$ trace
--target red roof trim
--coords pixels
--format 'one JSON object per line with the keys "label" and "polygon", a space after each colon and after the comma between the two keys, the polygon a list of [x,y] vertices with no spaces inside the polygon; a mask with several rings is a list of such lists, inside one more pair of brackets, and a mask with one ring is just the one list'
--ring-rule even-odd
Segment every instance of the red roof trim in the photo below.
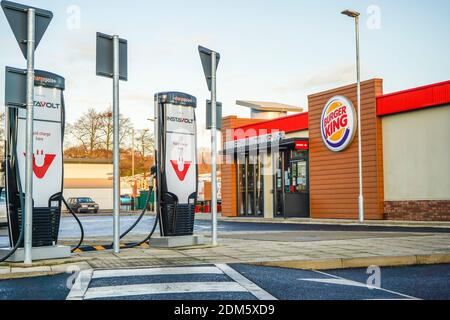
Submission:
{"label": "red roof trim", "polygon": [[378,116],[384,116],[399,113],[422,109],[450,103],[450,81],[443,82],[406,90],[384,95],[377,98],[377,112]]}
{"label": "red roof trim", "polygon": [[308,130],[309,126],[308,112],[304,112],[306,113],[302,113],[258,123],[235,128],[234,133],[233,140],[238,140],[262,135],[269,134],[273,132],[283,132],[288,133],[292,132]]}

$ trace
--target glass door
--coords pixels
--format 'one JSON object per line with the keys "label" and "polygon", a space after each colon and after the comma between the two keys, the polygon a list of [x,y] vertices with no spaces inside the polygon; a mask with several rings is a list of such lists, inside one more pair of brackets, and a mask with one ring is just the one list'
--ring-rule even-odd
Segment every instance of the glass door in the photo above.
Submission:
{"label": "glass door", "polygon": [[249,155],[247,154],[237,158],[237,180],[238,185],[237,196],[237,201],[238,215],[243,216],[253,216],[257,215],[261,216],[264,215],[264,175],[263,164],[261,155]]}
{"label": "glass door", "polygon": [[289,158],[286,162],[286,166],[288,166],[287,175],[285,183],[286,186],[284,214],[284,218],[297,217],[309,217],[310,208],[309,207],[310,200],[309,199],[309,191],[308,154],[304,151],[291,150],[289,153]]}
{"label": "glass door", "polygon": [[302,159],[300,160],[296,160],[291,162],[291,168],[292,172],[291,181],[291,185],[290,192],[292,193],[303,192],[308,192],[307,167],[307,163],[306,159]]}

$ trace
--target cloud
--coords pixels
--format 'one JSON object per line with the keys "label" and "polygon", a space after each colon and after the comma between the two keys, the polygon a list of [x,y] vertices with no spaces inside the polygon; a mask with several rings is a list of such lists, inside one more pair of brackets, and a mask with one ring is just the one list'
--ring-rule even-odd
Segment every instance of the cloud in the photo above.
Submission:
{"label": "cloud", "polygon": [[355,79],[355,65],[343,65],[317,74],[311,77],[304,81],[303,86],[306,88],[311,88],[344,83],[354,81]]}
{"label": "cloud", "polygon": [[305,89],[309,89],[322,87],[337,86],[347,83],[354,82],[356,77],[355,72],[355,65],[342,65],[337,67],[321,71],[309,77],[305,78],[300,78],[294,79],[283,85],[276,88],[276,92],[284,93],[289,92],[293,90],[297,90],[300,88]]}

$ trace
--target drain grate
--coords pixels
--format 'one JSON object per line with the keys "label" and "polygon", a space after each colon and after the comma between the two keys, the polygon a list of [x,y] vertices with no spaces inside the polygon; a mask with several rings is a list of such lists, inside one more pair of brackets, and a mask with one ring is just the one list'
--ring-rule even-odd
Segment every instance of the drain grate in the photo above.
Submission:
{"label": "drain grate", "polygon": [[136,267],[174,266],[193,265],[201,265],[206,263],[201,260],[193,258],[166,258],[162,259],[156,258],[146,258],[144,259],[96,259],[89,262],[90,266],[95,269],[119,268]]}

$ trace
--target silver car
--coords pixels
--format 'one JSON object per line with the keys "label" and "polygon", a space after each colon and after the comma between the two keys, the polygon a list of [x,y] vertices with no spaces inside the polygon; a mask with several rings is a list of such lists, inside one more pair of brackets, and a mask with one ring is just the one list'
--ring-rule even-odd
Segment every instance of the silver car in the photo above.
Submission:
{"label": "silver car", "polygon": [[0,195],[0,226],[3,226],[7,224],[7,218],[6,199],[5,192],[4,189]]}

